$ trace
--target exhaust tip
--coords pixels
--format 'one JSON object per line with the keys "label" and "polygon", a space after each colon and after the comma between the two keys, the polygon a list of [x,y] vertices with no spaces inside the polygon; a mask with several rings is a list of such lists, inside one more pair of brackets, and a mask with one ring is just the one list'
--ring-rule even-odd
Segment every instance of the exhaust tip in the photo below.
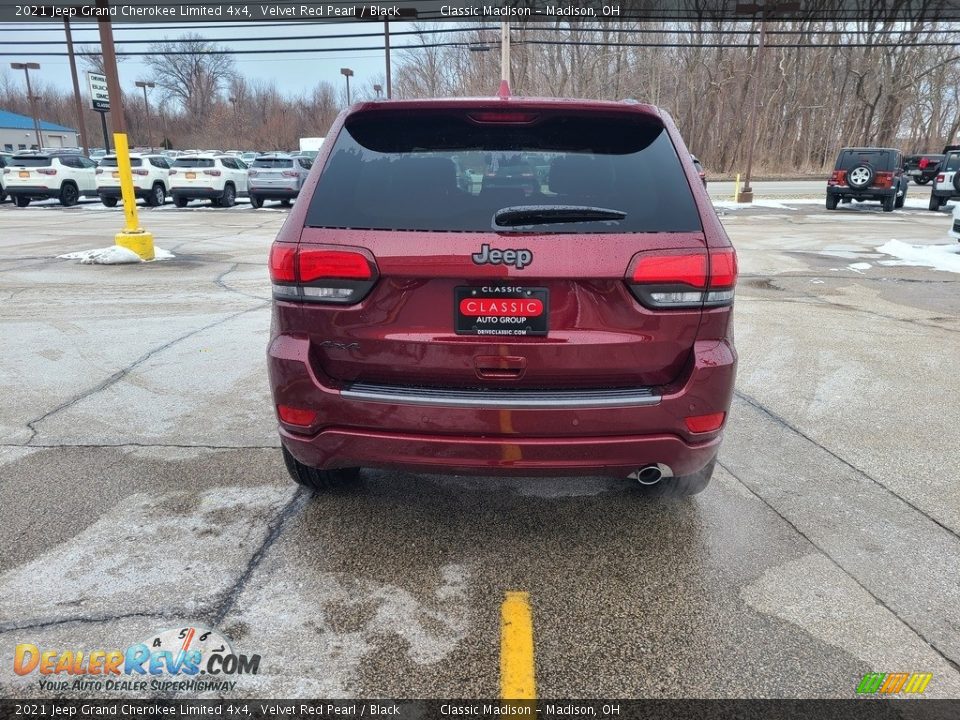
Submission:
{"label": "exhaust tip", "polygon": [[633,473],[630,477],[642,485],[650,486],[655,485],[667,477],[672,477],[673,473],[669,466],[659,463],[646,466]]}

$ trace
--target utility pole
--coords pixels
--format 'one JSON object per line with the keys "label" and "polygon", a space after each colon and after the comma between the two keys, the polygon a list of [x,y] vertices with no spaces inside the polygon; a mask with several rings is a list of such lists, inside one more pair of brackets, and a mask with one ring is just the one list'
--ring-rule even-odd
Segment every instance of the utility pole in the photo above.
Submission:
{"label": "utility pole", "polygon": [[392,98],[391,60],[389,21],[385,19],[384,24],[385,56],[385,73],[386,95],[387,99]]}
{"label": "utility pole", "polygon": [[80,91],[71,28],[70,29],[69,15],[64,14],[64,27],[66,38],[69,62],[74,94],[75,110],[77,118],[77,127],[80,133],[81,141],[81,145],[83,149],[84,155],[89,156],[89,143],[86,130],[83,107]]}
{"label": "utility pole", "polygon": [[147,93],[147,88],[155,88],[155,83],[146,81],[136,81],[135,85],[143,89],[147,129],[147,134],[148,144],[153,151],[152,132]]}
{"label": "utility pole", "polygon": [[759,37],[757,51],[754,62],[753,73],[753,95],[747,149],[746,167],[743,187],[737,194],[737,203],[753,203],[753,192],[751,184],[752,166],[754,148],[758,140],[756,136],[757,130],[757,121],[760,110],[760,71],[762,67],[763,56],[765,45],[765,37],[766,25],[764,19],[761,15]]}
{"label": "utility pole", "polygon": [[23,70],[25,74],[26,85],[29,104],[33,123],[36,136],[37,150],[42,150],[42,141],[40,123],[38,118],[35,100],[32,90],[29,77],[29,70],[39,70],[41,66],[37,63],[11,63],[10,67],[15,70]]}
{"label": "utility pole", "polygon": [[97,0],[96,5],[98,10],[97,21],[105,74],[110,98],[110,121],[113,134],[126,133],[126,129],[121,90],[119,81],[113,35],[109,12],[108,0]]}
{"label": "utility pole", "polygon": [[509,88],[510,82],[510,23],[507,21],[502,21],[501,26],[501,85],[505,82]]}

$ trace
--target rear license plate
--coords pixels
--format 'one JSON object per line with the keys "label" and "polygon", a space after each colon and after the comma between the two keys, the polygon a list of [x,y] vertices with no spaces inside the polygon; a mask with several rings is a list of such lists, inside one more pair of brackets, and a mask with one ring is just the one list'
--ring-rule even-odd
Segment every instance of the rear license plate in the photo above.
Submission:
{"label": "rear license plate", "polygon": [[187,172],[185,175],[186,179],[191,180],[197,179],[196,178],[196,173],[192,172]]}
{"label": "rear license plate", "polygon": [[20,178],[29,178],[30,175],[29,171],[21,171],[18,173]]}
{"label": "rear license plate", "polygon": [[119,178],[119,172],[117,171],[113,172],[112,173],[112,177],[115,178]]}
{"label": "rear license plate", "polygon": [[456,334],[473,335],[543,336],[548,334],[549,292],[547,288],[530,288],[511,286],[486,286],[482,287],[455,287],[455,330]]}

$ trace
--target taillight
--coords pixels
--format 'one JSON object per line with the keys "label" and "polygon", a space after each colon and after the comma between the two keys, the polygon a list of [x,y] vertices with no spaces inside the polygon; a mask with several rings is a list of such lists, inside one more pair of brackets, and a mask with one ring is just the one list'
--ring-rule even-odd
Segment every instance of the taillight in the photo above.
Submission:
{"label": "taillight", "polygon": [[627,281],[634,295],[644,306],[655,309],[690,308],[704,306],[720,306],[732,303],[737,276],[736,254],[732,247],[709,251],[691,250],[659,251],[638,254],[634,259],[627,274]]}
{"label": "taillight", "polygon": [[345,304],[358,302],[365,297],[373,286],[378,276],[375,264],[363,253],[351,250],[334,249],[276,243],[271,247],[269,263],[274,298],[284,300],[339,303]]}
{"label": "taillight", "polygon": [[295,171],[287,170],[282,172],[282,175],[288,177],[297,177],[299,172]]}
{"label": "taillight", "polygon": [[249,168],[248,173],[248,177],[253,177],[257,175],[258,171]]}
{"label": "taillight", "polygon": [[147,176],[148,174],[148,170],[143,168],[134,168],[133,170],[132,168],[132,173],[139,176]]}
{"label": "taillight", "polygon": [[876,187],[883,188],[890,188],[893,186],[894,174],[891,172],[877,172],[875,175],[874,184]]}
{"label": "taillight", "polygon": [[219,176],[221,175],[221,171],[216,169],[212,170],[204,170],[203,173],[207,175],[214,176]]}
{"label": "taillight", "polygon": [[834,170],[828,184],[830,185],[845,184],[846,172],[842,170]]}
{"label": "taillight", "polygon": [[175,169],[170,169],[169,172],[170,175],[174,175],[177,174],[178,171]]}
{"label": "taillight", "polygon": [[95,171],[95,174],[98,175],[102,174],[104,172],[103,169],[98,167]]}
{"label": "taillight", "polygon": [[40,174],[50,176],[54,176],[57,174],[57,170],[54,168],[38,168],[37,171]]}
{"label": "taillight", "polygon": [[936,183],[944,182],[945,178],[945,174],[938,174],[936,178]]}
{"label": "taillight", "polygon": [[10,168],[3,168],[3,174],[10,174],[11,171]]}

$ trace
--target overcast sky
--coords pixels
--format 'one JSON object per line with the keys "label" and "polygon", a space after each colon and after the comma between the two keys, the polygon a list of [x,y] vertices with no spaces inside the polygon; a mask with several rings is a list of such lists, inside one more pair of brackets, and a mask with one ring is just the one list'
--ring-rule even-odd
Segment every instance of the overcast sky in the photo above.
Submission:
{"label": "overcast sky", "polygon": [[[147,51],[149,44],[124,45],[123,40],[151,40],[172,39],[187,32],[197,33],[232,50],[245,49],[351,47],[378,47],[383,45],[382,24],[378,22],[293,25],[279,22],[266,27],[246,27],[238,23],[209,27],[213,23],[179,24],[157,29],[157,25],[142,26],[116,23],[113,27],[118,50]],[[339,90],[345,82],[339,68],[350,67],[356,74],[351,80],[352,86],[364,86],[375,77],[382,79],[385,69],[383,50],[354,51],[259,55],[234,55],[235,67],[248,78],[269,81],[285,94],[308,92],[321,80],[331,81]],[[0,23],[0,47],[4,53],[17,53],[2,58],[3,73],[14,73],[9,68],[11,62],[40,62],[41,70],[31,72],[31,79],[67,89],[72,87],[67,57],[42,57],[39,52],[67,52],[62,24],[51,22],[43,25]],[[148,74],[141,58],[133,57],[119,64],[120,83],[127,89]],[[89,44],[99,48],[98,34],[94,23],[73,23],[75,45]],[[227,42],[221,38],[289,37],[298,35],[315,35],[330,39]],[[333,36],[345,33],[380,33],[375,37],[337,38]],[[412,36],[397,36],[390,41],[393,47],[413,42]],[[391,33],[412,29],[410,23],[391,23]],[[2,40],[31,42],[27,45],[10,45]],[[57,43],[49,45],[38,44],[40,40]],[[78,69],[82,74],[86,68],[80,62]],[[22,83],[22,72],[15,75]],[[81,87],[86,84],[81,76]]]}

